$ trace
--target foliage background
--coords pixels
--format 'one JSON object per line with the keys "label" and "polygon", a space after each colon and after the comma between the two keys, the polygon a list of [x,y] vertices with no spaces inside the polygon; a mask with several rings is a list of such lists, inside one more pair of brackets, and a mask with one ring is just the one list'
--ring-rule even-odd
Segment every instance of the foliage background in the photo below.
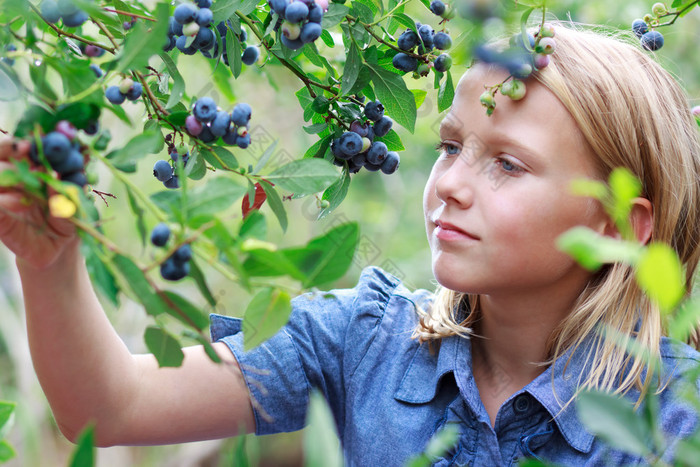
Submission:
{"label": "foliage background", "polygon": [[[272,215],[268,216],[269,240],[282,246],[303,244],[339,220],[357,220],[361,227],[360,249],[348,274],[337,283],[337,287],[352,287],[364,266],[380,265],[394,272],[410,287],[432,289],[434,285],[422,216],[422,191],[436,153],[437,129],[443,115],[438,113],[436,91],[432,89],[432,79],[414,80],[407,76],[406,81],[409,89],[425,89],[428,95],[418,111],[415,134],[397,129],[407,150],[401,153],[401,167],[397,174],[389,176],[363,171],[354,176],[346,199],[336,211],[323,221],[315,221],[319,209],[313,197],[285,202],[290,221],[288,231],[284,236]],[[0,399],[17,401],[16,422],[8,439],[17,450],[18,456],[7,464],[11,466],[65,466],[73,445],[64,439],[56,427],[31,365],[25,331],[21,291],[13,257],[4,247],[0,250]],[[226,95],[214,85],[209,61],[198,54],[180,57],[179,68],[187,85],[187,95],[209,95],[224,108],[230,108],[237,102],[248,102],[254,107],[251,128],[253,143],[248,149],[234,151],[242,165],[254,164],[271,142],[279,140],[273,158],[299,158],[317,138],[302,131],[302,111],[294,94],[302,83],[287,70],[280,67],[246,67],[239,79],[227,82],[235,100],[227,101]],[[235,439],[160,447],[119,447],[98,449],[97,465],[163,466],[232,465],[229,455],[236,446]],[[700,55],[696,52],[700,39],[700,12],[696,9],[671,27],[664,29],[665,45],[657,54],[660,61],[684,83],[694,105],[700,104]],[[632,20],[648,12],[653,2],[612,0],[575,1],[567,0],[548,5],[557,18],[627,29]],[[302,432],[257,438],[246,436],[246,449],[253,465],[300,465]],[[146,352],[142,331],[151,321],[142,309],[124,298],[118,310],[102,299],[111,321],[132,352]],[[104,226],[107,237],[123,239],[119,244],[135,255],[143,254],[133,224],[124,221],[124,213],[129,211],[125,197],[119,197],[100,207],[102,219],[113,219]],[[237,307],[247,295],[212,269],[206,272],[212,291],[226,306],[212,311],[239,316],[244,310]],[[135,125],[129,127],[109,113],[103,113],[102,125],[111,129],[113,137],[111,145],[117,147],[130,138],[142,127],[142,106],[128,103],[124,106]],[[160,157],[153,154],[143,161],[133,179],[148,194],[162,188],[152,175],[149,166]],[[20,104],[3,102],[0,108],[0,128],[12,129],[23,109]],[[430,21],[430,12],[417,0],[406,9],[409,16]],[[100,172],[96,189],[117,194],[108,171]],[[198,296],[190,280],[181,283],[179,292],[187,296]],[[451,70],[456,81],[465,68],[456,66]],[[338,53],[327,48],[323,54]],[[17,66],[20,74],[28,71]],[[452,31],[453,38],[461,31]]]}

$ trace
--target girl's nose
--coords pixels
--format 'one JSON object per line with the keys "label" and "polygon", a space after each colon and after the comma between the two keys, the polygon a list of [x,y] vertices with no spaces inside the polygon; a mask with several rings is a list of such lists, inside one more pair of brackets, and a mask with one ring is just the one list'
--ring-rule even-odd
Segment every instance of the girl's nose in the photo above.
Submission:
{"label": "girl's nose", "polygon": [[438,172],[435,184],[435,193],[438,199],[447,204],[453,203],[462,208],[467,208],[472,205],[474,198],[474,186],[476,175],[475,168],[470,165],[464,154],[455,155],[451,162],[445,164],[445,168]]}

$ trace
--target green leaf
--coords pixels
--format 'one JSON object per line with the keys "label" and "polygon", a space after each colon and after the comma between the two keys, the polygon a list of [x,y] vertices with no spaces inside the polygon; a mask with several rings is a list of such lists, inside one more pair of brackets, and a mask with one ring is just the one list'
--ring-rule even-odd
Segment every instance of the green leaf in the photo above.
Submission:
{"label": "green leaf", "polygon": [[207,301],[208,304],[212,307],[216,307],[217,302],[212,293],[207,283],[204,275],[194,259],[193,257],[190,261],[190,271],[189,276],[193,278],[202,295]]}
{"label": "green leaf", "polygon": [[603,392],[586,391],[580,394],[576,403],[577,412],[580,419],[589,431],[614,447],[634,455],[646,457],[650,454],[649,444],[651,439],[651,430],[646,424],[643,418],[636,415],[631,402]]}
{"label": "green leaf", "polygon": [[668,326],[668,335],[672,338],[685,342],[695,329],[698,322],[700,322],[700,297],[694,297],[696,298],[684,302],[679,309],[672,317]]}
{"label": "green leaf", "polygon": [[324,160],[315,158],[311,158],[293,161],[277,169],[273,172],[264,178],[270,181],[281,187],[298,195],[303,195],[315,193],[325,190],[329,186],[338,178],[338,171],[332,164]]}
{"label": "green leaf", "polygon": [[603,236],[586,227],[579,226],[571,229],[558,237],[557,242],[557,247],[571,256],[585,268],[589,270],[596,270],[606,263],[623,262],[635,265],[642,251],[642,247],[638,243],[619,240]]}
{"label": "green leaf", "polygon": [[158,55],[163,61],[173,81],[173,86],[167,103],[165,107],[166,109],[170,109],[180,102],[185,91],[185,82],[172,58],[167,53],[163,52]]}
{"label": "green leaf", "polygon": [[238,78],[242,69],[242,65],[241,56],[242,54],[240,42],[237,35],[236,36],[230,28],[226,34],[226,42],[227,54],[229,61],[229,65],[235,78]]}
{"label": "green leaf", "polygon": [[411,91],[414,97],[416,108],[420,108],[421,106],[424,102],[427,95],[427,91],[423,89],[412,89]]}
{"label": "green leaf", "polygon": [[190,157],[184,171],[187,177],[193,180],[198,180],[202,179],[205,175],[207,171],[205,162],[203,157],[197,147],[190,152]]}
{"label": "green leaf", "polygon": [[307,87],[303,87],[298,91],[295,94],[301,106],[304,111],[304,116],[303,114],[304,121],[309,121],[315,113],[312,106],[314,99],[310,96],[309,91]]}
{"label": "green leaf", "polygon": [[[92,281],[100,292],[115,306],[119,306],[118,294],[119,290],[112,272],[106,267],[100,258],[99,253],[86,254],[86,266]],[[99,249],[97,242],[87,242],[82,242],[87,245],[92,249]]]}
{"label": "green leaf", "polygon": [[392,22],[395,22],[417,33],[417,30],[415,25],[415,21],[407,15],[402,13],[392,15]]}
{"label": "green leaf", "polygon": [[332,185],[325,190],[322,196],[322,200],[326,200],[329,201],[329,205],[320,212],[317,219],[319,220],[325,217],[338,207],[345,197],[346,197],[350,183],[350,177],[348,171],[344,170],[340,178]]}
{"label": "green leaf", "polygon": [[459,438],[460,431],[458,427],[451,423],[446,425],[437,432],[433,436],[429,441],[424,452],[410,459],[405,467],[429,467],[440,457],[444,456],[449,450],[455,446]]}
{"label": "green leaf", "polygon": [[159,131],[145,131],[135,136],[122,148],[111,152],[106,157],[111,160],[114,165],[121,165],[136,162],[149,154],[158,153],[157,148],[161,147],[164,142],[163,134]]}
{"label": "green leaf", "polygon": [[446,79],[442,81],[438,93],[438,112],[442,112],[447,109],[451,107],[454,96],[454,86],[452,76],[449,70],[446,73]]}
{"label": "green leaf", "polygon": [[197,187],[188,192],[187,207],[188,212],[195,213],[199,215],[206,214],[216,214],[220,213],[229,207],[245,193],[245,188],[228,178],[220,177],[216,177],[209,181],[205,185]]}
{"label": "green leaf", "polygon": [[69,462],[69,467],[91,467],[95,465],[96,459],[95,437],[94,430],[94,425],[88,425],[80,434],[77,441]]}
{"label": "green leaf", "polygon": [[16,403],[7,401],[0,401],[0,439],[5,438],[12,426],[14,421],[14,412],[16,407]]}
{"label": "green leaf", "polygon": [[304,451],[305,467],[342,467],[343,461],[339,441],[333,416],[328,403],[318,389],[314,389],[310,395],[307,416],[307,427],[304,433]]}
{"label": "green leaf", "polygon": [[230,18],[235,15],[235,12],[239,7],[242,1],[238,0],[218,0],[212,4],[211,9],[213,16],[213,23],[217,24]]}
{"label": "green leaf", "polygon": [[5,440],[0,440],[0,463],[6,462],[16,457],[16,452],[12,446]]}
{"label": "green leaf", "polygon": [[385,136],[381,137],[375,137],[375,141],[384,142],[387,146],[388,151],[404,151],[405,148],[399,137],[398,133],[392,129]]}
{"label": "green leaf", "polygon": [[644,251],[639,259],[636,269],[636,277],[641,289],[659,306],[661,310],[667,312],[673,309],[681,300],[685,293],[682,265],[675,251],[668,245],[661,243],[651,243]]}
{"label": "green leaf", "polygon": [[172,291],[164,291],[165,298],[164,299],[169,305],[172,304],[172,306],[168,306],[167,313],[189,326],[201,331],[209,326],[209,317],[203,313],[200,308],[193,305],[184,297]]}
{"label": "green leaf", "polygon": [[279,222],[283,232],[286,232],[288,224],[287,214],[277,190],[264,180],[262,180],[261,184],[267,196],[267,201],[268,205],[272,210]]}
{"label": "green leaf", "polygon": [[2,62],[0,62],[0,101],[12,101],[18,99],[20,96],[19,87],[16,83],[20,82],[12,78],[16,75],[11,71],[9,66]]}
{"label": "green leaf", "polygon": [[350,10],[347,6],[336,3],[331,2],[328,9],[325,13],[322,20],[322,29],[329,29],[337,25],[343,20]]}
{"label": "green leaf", "polygon": [[352,262],[359,238],[359,226],[354,222],[339,225],[326,233],[311,240],[297,258],[291,258],[300,270],[306,274],[308,278],[302,285],[306,288],[327,284],[340,278],[347,272]]}
{"label": "green leaf", "polygon": [[412,133],[414,132],[417,113],[416,101],[412,92],[408,90],[402,77],[396,74],[384,69],[377,65],[368,63],[368,67],[374,87],[377,98],[381,101],[385,108],[387,114],[391,116],[396,122]]}
{"label": "green leaf", "polygon": [[184,359],[184,354],[177,339],[162,329],[154,326],[150,326],[145,330],[144,339],[148,349],[156,358],[160,367],[180,367]]}
{"label": "green leaf", "polygon": [[239,167],[239,164],[234,154],[233,154],[228,150],[219,146],[213,146],[211,152],[205,148],[200,149],[200,153],[206,162],[216,169],[235,169]]}
{"label": "green leaf", "polygon": [[359,50],[354,42],[351,42],[347,56],[341,81],[341,95],[345,95],[348,94],[355,84],[359,75],[360,69],[362,65],[362,59]]}
{"label": "green leaf", "polygon": [[155,8],[155,21],[137,21],[135,25],[125,37],[123,48],[116,58],[117,63],[115,72],[120,72],[131,69],[136,70],[144,68],[147,64],[151,56],[161,53],[164,44],[167,37],[167,31],[169,23],[170,9],[168,3],[158,3]]}
{"label": "green leaf", "polygon": [[243,320],[244,348],[246,351],[259,345],[271,337],[278,332],[280,328],[286,324],[292,309],[290,295],[286,292],[278,289],[270,288],[265,288],[254,297],[246,309]]}
{"label": "green leaf", "polygon": [[146,312],[151,315],[156,316],[166,311],[167,306],[159,296],[152,289],[143,272],[132,260],[125,256],[118,254],[112,258],[112,262],[123,278],[123,283],[130,288],[138,300],[144,307]]}

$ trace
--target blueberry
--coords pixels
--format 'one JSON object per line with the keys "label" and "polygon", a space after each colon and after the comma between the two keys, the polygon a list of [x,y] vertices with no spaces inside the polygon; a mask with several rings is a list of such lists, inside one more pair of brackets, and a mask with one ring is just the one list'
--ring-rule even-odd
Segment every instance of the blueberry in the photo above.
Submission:
{"label": "blueberry", "polygon": [[383,137],[392,129],[393,121],[389,118],[384,115],[381,119],[376,122],[373,126],[374,135],[378,137]]}
{"label": "blueberry", "polygon": [[381,170],[383,173],[388,175],[394,173],[398,168],[400,162],[400,158],[398,153],[392,151],[388,152],[381,166]]}
{"label": "blueberry", "polygon": [[367,161],[366,157],[366,153],[364,153],[360,152],[352,157],[351,160],[352,164],[357,167],[363,167],[366,165]]}
{"label": "blueberry", "polygon": [[238,36],[238,38],[241,43],[245,43],[247,40],[247,34],[246,30],[242,27],[241,28],[240,33]]}
{"label": "blueberry", "polygon": [[213,15],[212,11],[208,8],[199,8],[201,9],[197,12],[196,21],[201,27],[207,27],[211,23],[213,19]]}
{"label": "blueberry", "polygon": [[44,0],[41,4],[41,14],[47,22],[54,24],[60,20],[61,14],[58,8],[58,6],[55,0]]}
{"label": "blueberry", "polygon": [[97,133],[99,129],[99,122],[96,120],[92,120],[94,121],[89,122],[85,128],[83,130],[86,134],[91,135],[93,135]]}
{"label": "blueberry", "polygon": [[190,23],[194,21],[197,15],[197,11],[196,7],[192,4],[186,3],[182,3],[176,7],[174,11],[173,16],[176,21],[181,24],[186,24]]}
{"label": "blueberry", "polygon": [[367,152],[366,156],[367,160],[370,164],[380,165],[384,160],[388,152],[386,144],[382,142],[374,142],[371,146]]}
{"label": "blueberry", "polygon": [[358,154],[362,148],[363,142],[361,136],[354,132],[349,131],[342,134],[339,141],[340,148],[340,152],[341,151],[348,156],[352,157]]}
{"label": "blueberry", "polygon": [[393,57],[392,62],[393,66],[399,70],[406,72],[410,72],[415,71],[418,65],[417,59],[406,54],[402,52],[400,52]]}
{"label": "blueberry", "polygon": [[373,164],[368,161],[367,161],[364,166],[364,168],[368,170],[368,171],[375,172],[381,169],[381,164]]}
{"label": "blueberry", "polygon": [[452,62],[452,58],[447,54],[442,54],[436,58],[434,62],[434,66],[436,71],[441,72],[445,72],[451,68]]}
{"label": "blueberry", "polygon": [[378,100],[374,100],[376,101],[371,101],[366,104],[364,109],[364,113],[367,118],[375,122],[380,120],[384,114],[384,105]]}
{"label": "blueberry", "polygon": [[648,32],[648,26],[646,22],[641,19],[637,19],[633,21],[632,26],[632,30],[637,37],[641,39],[642,35]]}
{"label": "blueberry", "polygon": [[183,35],[177,38],[176,43],[176,47],[183,53],[187,55],[194,55],[197,51],[197,49],[191,45],[187,47],[186,48],[187,36]]}
{"label": "blueberry", "polygon": [[190,267],[188,262],[178,263],[174,261],[172,256],[165,261],[161,264],[160,269],[161,276],[166,280],[173,281],[177,281],[182,279],[189,274]]}
{"label": "blueberry", "polygon": [[120,91],[118,86],[114,85],[108,87],[105,92],[106,98],[113,104],[119,105],[123,103],[127,96]]}
{"label": "blueberry", "polygon": [[192,44],[192,47],[203,50],[208,50],[212,48],[216,40],[215,36],[212,30],[207,28],[200,28]]}
{"label": "blueberry", "polygon": [[292,23],[299,23],[306,19],[309,13],[309,9],[307,5],[301,1],[292,1],[292,3],[286,7],[284,15],[286,20]]}
{"label": "blueberry", "polygon": [[46,135],[42,140],[44,154],[51,165],[53,166],[62,162],[68,157],[72,148],[70,140],[62,133],[55,131]]}
{"label": "blueberry", "polygon": [[418,31],[420,37],[424,45],[427,50],[432,50],[434,43],[434,30],[428,25],[422,25]]}
{"label": "blueberry", "polygon": [[272,10],[275,12],[282,18],[284,17],[286,9],[291,2],[289,1],[291,0],[270,0],[270,5]]}
{"label": "blueberry", "polygon": [[133,24],[131,21],[126,21],[122,23],[122,26],[125,31],[131,30],[130,29],[132,28]]}
{"label": "blueberry", "polygon": [[166,223],[161,222],[152,229],[150,240],[151,238],[151,243],[155,246],[161,247],[165,246],[169,238],[170,234],[170,229]]}
{"label": "blueberry", "polygon": [[81,152],[78,150],[72,149],[68,157],[60,163],[52,164],[53,169],[60,174],[66,174],[79,171],[84,168],[84,158]]}
{"label": "blueberry", "polygon": [[446,7],[444,2],[440,0],[433,0],[430,4],[430,9],[432,13],[438,16],[442,16],[444,14]]}
{"label": "blueberry", "polygon": [[369,123],[362,124],[362,122],[358,120],[356,120],[351,123],[350,130],[351,131],[356,133],[362,137],[367,137],[369,133],[370,125]]}
{"label": "blueberry", "polygon": [[332,152],[336,158],[343,160],[348,160],[352,158],[352,156],[345,153],[340,147],[340,138],[336,138],[332,141],[331,146],[331,148]]}
{"label": "blueberry", "polygon": [[210,125],[210,130],[213,135],[217,137],[224,136],[228,130],[230,126],[231,120],[230,114],[227,112],[222,110],[218,111],[215,117],[212,121]]}
{"label": "blueberry", "polygon": [[245,135],[238,135],[236,139],[236,145],[241,148],[243,149],[247,148],[250,144],[251,140],[250,134],[246,133]]}
{"label": "blueberry", "polygon": [[135,82],[126,94],[126,98],[131,101],[134,101],[141,97],[143,89],[141,84],[137,82]]}
{"label": "blueberry", "polygon": [[642,35],[641,40],[641,45],[647,50],[652,51],[656,51],[663,47],[664,41],[664,37],[660,32],[652,30],[647,32]]}
{"label": "blueberry", "polygon": [[80,11],[78,7],[74,4],[73,0],[57,0],[57,6],[58,10],[61,16],[68,16],[76,14]]}
{"label": "blueberry", "polygon": [[174,49],[176,45],[176,40],[175,36],[169,36],[167,42],[163,47],[163,52],[168,52]]}
{"label": "blueberry", "polygon": [[74,140],[77,135],[77,129],[70,121],[66,120],[60,120],[55,126],[55,131],[61,133],[67,137],[69,141]]}
{"label": "blueberry", "polygon": [[196,3],[199,8],[210,8],[212,5],[212,0],[196,0]]}
{"label": "blueberry", "polygon": [[199,121],[204,123],[212,121],[215,117],[217,112],[217,106],[215,102],[212,98],[208,97],[202,97],[197,100],[194,107],[193,114]]}
{"label": "blueberry", "polygon": [[229,145],[235,145],[238,137],[238,135],[234,129],[229,128],[225,134],[222,138],[225,143]]}
{"label": "blueberry", "polygon": [[77,27],[85,23],[88,19],[88,15],[84,11],[80,10],[74,14],[70,15],[63,15],[62,17],[64,26],[71,27]]}
{"label": "blueberry", "polygon": [[410,50],[416,46],[418,42],[418,35],[413,31],[408,29],[402,33],[399,37],[397,41],[397,45],[399,49],[406,51]]}
{"label": "blueberry", "polygon": [[158,160],[155,164],[153,170],[153,174],[159,181],[164,182],[168,180],[173,177],[173,170],[171,166],[167,161],[163,160]]}
{"label": "blueberry", "polygon": [[83,187],[88,184],[87,178],[84,172],[80,171],[76,171],[71,173],[61,174],[60,179],[67,182],[73,183],[79,186]]}
{"label": "blueberry", "polygon": [[104,72],[98,65],[94,64],[90,64],[89,68],[93,71],[97,78],[102,78],[100,77],[104,76]]}
{"label": "blueberry", "polygon": [[241,126],[245,126],[249,123],[252,114],[252,110],[249,104],[245,103],[238,103],[234,108],[231,115],[231,120],[234,125]]}
{"label": "blueberry", "polygon": [[173,175],[170,179],[164,182],[163,183],[165,187],[171,189],[175,189],[179,188],[179,180],[177,175]]}
{"label": "blueberry", "polygon": [[205,143],[209,143],[214,141],[218,138],[212,132],[210,127],[207,125],[203,125],[202,130],[198,136],[199,140]]}
{"label": "blueberry", "polygon": [[316,4],[317,3],[312,3],[309,7],[308,21],[314,23],[321,23],[324,15],[323,8]]}
{"label": "blueberry", "polygon": [[169,17],[169,21],[168,36],[179,36],[183,35],[183,25],[175,20],[173,17]]}
{"label": "blueberry", "polygon": [[441,50],[445,50],[449,49],[452,45],[452,40],[450,36],[446,33],[442,32],[439,32],[434,35],[433,39],[435,48]]}
{"label": "blueberry", "polygon": [[216,28],[222,38],[224,38],[228,29],[227,25],[223,20],[216,25]]}
{"label": "blueberry", "polygon": [[193,136],[198,136],[202,132],[203,126],[201,122],[193,115],[188,115],[185,120],[185,125],[187,132]]}
{"label": "blueberry", "polygon": [[184,244],[175,251],[172,257],[175,262],[181,264],[186,262],[190,260],[192,256],[192,253],[190,244]]}
{"label": "blueberry", "polygon": [[322,28],[320,24],[313,22],[308,22],[302,27],[299,39],[304,43],[309,43],[314,41],[319,38],[322,32]]}
{"label": "blueberry", "polygon": [[257,60],[259,56],[259,50],[257,46],[253,46],[251,45],[246,48],[243,53],[241,59],[244,64],[249,65],[253,65]]}
{"label": "blueberry", "polygon": [[281,39],[281,41],[284,46],[288,48],[293,50],[297,50],[304,46],[304,42],[302,41],[298,38],[294,39],[290,39],[282,34]]}

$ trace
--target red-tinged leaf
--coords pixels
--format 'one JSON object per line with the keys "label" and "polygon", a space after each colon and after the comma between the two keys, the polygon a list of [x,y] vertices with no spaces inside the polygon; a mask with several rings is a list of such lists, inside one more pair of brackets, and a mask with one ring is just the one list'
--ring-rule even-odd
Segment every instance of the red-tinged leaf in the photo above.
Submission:
{"label": "red-tinged leaf", "polygon": [[246,193],[242,201],[242,213],[244,220],[250,212],[255,210],[259,210],[264,203],[267,198],[267,195],[264,190],[260,183],[255,183],[255,193],[254,200],[251,206],[248,193]]}

